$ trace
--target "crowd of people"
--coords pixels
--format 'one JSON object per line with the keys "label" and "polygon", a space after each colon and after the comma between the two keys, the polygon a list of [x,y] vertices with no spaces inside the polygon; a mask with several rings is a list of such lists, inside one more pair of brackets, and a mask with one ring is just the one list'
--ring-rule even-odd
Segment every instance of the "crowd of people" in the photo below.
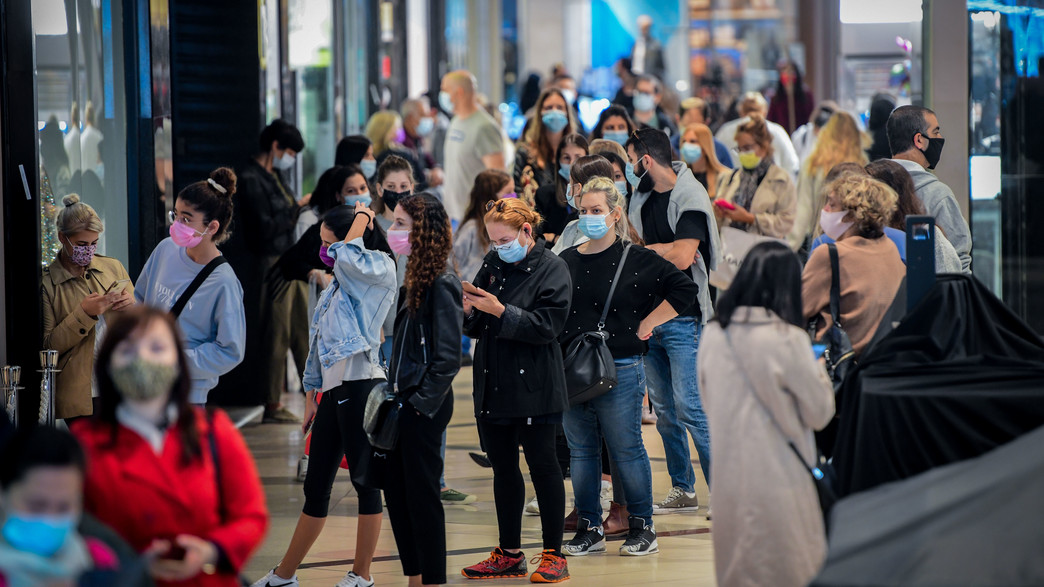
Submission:
{"label": "crowd of people", "polygon": [[[560,72],[537,96],[518,144],[512,144],[481,103],[476,79],[464,70],[446,74],[433,104],[423,96],[372,116],[363,135],[343,137],[311,194],[296,197],[285,173],[307,146],[296,126],[278,119],[261,131],[258,148],[237,170],[222,167],[179,191],[170,214],[170,230],[133,281],[119,261],[94,254],[103,223],[89,203],[70,194],[54,218],[61,250],[43,273],[44,344],[60,352],[56,411],[73,432],[21,431],[8,443],[0,466],[2,585],[64,584],[92,573],[139,573],[167,586],[191,578],[199,585],[233,585],[269,523],[262,488],[250,451],[226,414],[207,406],[212,390],[237,369],[265,407],[264,422],[297,423],[311,436],[302,512],[281,561],[256,586],[298,585],[296,571],[325,526],[335,474],[344,463],[356,490],[358,513],[353,567],[338,585],[368,587],[385,505],[408,584],[437,585],[447,581],[444,507],[477,499],[445,485],[446,427],[455,409],[451,384],[461,367],[473,364],[473,412],[492,484],[499,535],[489,557],[459,571],[468,579],[528,577],[535,583],[569,579],[568,559],[607,550],[606,536],[625,535],[618,554],[641,557],[659,552],[654,515],[714,510],[715,567],[720,584],[807,584],[826,556],[824,524],[806,466],[816,457],[812,434],[834,417],[832,386],[809,344],[842,323],[857,357],[865,351],[906,274],[904,226],[907,215],[934,215],[937,272],[969,272],[971,240],[953,193],[931,173],[945,144],[936,114],[918,105],[875,111],[874,138],[834,102],[813,103],[794,64],[784,64],[772,102],[756,91],[738,99],[736,119],[717,125],[699,97],[669,108],[656,72],[658,45],[643,35],[640,72],[625,58],[619,65],[625,86],[588,135],[577,119],[575,81]],[[385,384],[402,404],[396,448],[376,451],[362,425],[371,393]],[[579,395],[572,379],[577,348],[595,336],[611,359],[610,386],[594,395]],[[641,432],[646,400],[655,414],[672,489],[656,497]],[[728,288],[710,286],[724,249],[735,247],[737,232],[754,241]],[[542,549],[531,562],[521,550],[521,520],[530,507],[541,517]],[[303,421],[279,402],[294,377],[306,394]],[[689,441],[696,447],[702,480],[713,491],[711,504],[700,504]],[[537,497],[528,507],[520,447]],[[884,128],[889,158],[878,158],[877,128]],[[840,278],[839,312],[831,312],[831,283]],[[610,512],[603,511],[603,477],[613,485]],[[571,482],[576,505],[567,516],[565,478]],[[298,371],[286,373],[288,352]]]}

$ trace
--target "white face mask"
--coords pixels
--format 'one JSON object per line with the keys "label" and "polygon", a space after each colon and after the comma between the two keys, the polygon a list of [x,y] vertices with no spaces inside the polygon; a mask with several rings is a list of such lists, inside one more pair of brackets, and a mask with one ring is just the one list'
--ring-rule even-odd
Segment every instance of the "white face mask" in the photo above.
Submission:
{"label": "white face mask", "polygon": [[295,161],[295,156],[291,155],[287,153],[285,153],[277,158],[273,159],[273,166],[278,169],[283,171],[291,169],[294,165]]}
{"label": "white face mask", "polygon": [[821,211],[820,225],[826,235],[836,241],[855,223],[842,221],[849,211],[829,212],[825,209]]}

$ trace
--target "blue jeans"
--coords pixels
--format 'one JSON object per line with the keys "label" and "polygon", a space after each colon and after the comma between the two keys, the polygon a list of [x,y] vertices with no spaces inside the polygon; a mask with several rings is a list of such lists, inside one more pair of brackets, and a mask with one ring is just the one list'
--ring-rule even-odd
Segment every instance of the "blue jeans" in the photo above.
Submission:
{"label": "blue jeans", "polygon": [[650,463],[643,442],[641,428],[641,415],[645,384],[645,370],[642,356],[615,359],[618,385],[603,395],[584,403],[572,407],[564,413],[563,423],[571,454],[570,465],[576,505],[580,518],[587,519],[592,526],[600,525],[602,518],[600,495],[602,469],[600,452],[603,436],[622,483],[629,513],[650,523],[652,519],[652,487]]}
{"label": "blue jeans", "polygon": [[686,431],[692,436],[705,479],[710,486],[710,451],[709,431],[699,392],[696,369],[698,348],[703,326],[692,317],[678,317],[652,330],[653,334],[649,341],[649,351],[645,359],[648,369],[648,382],[649,398],[658,419],[656,426],[664,445],[667,465],[673,487],[679,487],[690,493],[694,491],[695,475],[691,462]]}

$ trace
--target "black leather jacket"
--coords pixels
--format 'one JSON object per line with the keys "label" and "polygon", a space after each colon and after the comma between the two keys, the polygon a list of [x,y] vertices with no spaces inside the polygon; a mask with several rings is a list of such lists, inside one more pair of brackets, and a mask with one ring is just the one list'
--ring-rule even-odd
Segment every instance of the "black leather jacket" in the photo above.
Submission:
{"label": "black leather jacket", "polygon": [[478,311],[465,320],[465,334],[477,340],[473,375],[475,412],[478,418],[519,418],[561,413],[568,408],[562,353],[557,339],[563,329],[570,311],[572,288],[569,270],[565,262],[546,248],[546,242],[540,237],[526,258],[516,265],[503,262],[495,252],[488,253],[473,284],[497,296],[506,309],[500,318]]}
{"label": "black leather jacket", "polygon": [[429,418],[434,417],[451,391],[451,383],[460,369],[463,313],[462,304],[463,293],[459,279],[454,273],[446,272],[435,279],[418,311],[412,316],[407,306],[405,293],[400,294],[400,306],[395,322],[393,349],[389,367],[389,382],[422,414]]}

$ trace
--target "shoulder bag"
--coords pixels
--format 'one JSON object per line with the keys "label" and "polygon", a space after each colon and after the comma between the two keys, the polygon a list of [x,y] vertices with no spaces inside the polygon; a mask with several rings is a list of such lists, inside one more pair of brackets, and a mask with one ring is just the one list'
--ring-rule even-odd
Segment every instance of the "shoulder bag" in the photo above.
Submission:
{"label": "shoulder bag", "polygon": [[631,244],[625,244],[622,255],[599,321],[597,325],[597,330],[584,332],[578,335],[569,343],[564,361],[566,380],[570,406],[574,406],[594,399],[606,393],[618,383],[614,360],[607,344],[609,333],[604,329],[612,298],[619,281]]}
{"label": "shoulder bag", "polygon": [[[828,243],[831,265],[831,274],[830,307],[832,322],[831,326],[824,332],[821,342],[827,346],[824,356],[827,366],[827,370],[833,384],[835,392],[839,390],[847,375],[855,365],[855,354],[849,337],[843,328],[840,316],[840,277],[838,252],[834,243]],[[812,319],[809,327],[813,340],[815,339],[816,325],[816,318]]]}
{"label": "shoulder bag", "polygon": [[179,297],[169,312],[177,319],[185,308],[189,300],[215,269],[228,262],[223,256],[219,256],[212,260],[198,273],[185,291]]}
{"label": "shoulder bag", "polygon": [[[400,346],[394,385],[389,385],[387,381],[380,382],[371,389],[367,398],[363,416],[363,428],[372,447],[381,450],[395,450],[398,441],[399,431],[399,417],[403,404],[403,398],[399,395],[398,374],[403,352],[407,341],[403,340]],[[409,316],[407,320],[405,332],[409,325]]]}

